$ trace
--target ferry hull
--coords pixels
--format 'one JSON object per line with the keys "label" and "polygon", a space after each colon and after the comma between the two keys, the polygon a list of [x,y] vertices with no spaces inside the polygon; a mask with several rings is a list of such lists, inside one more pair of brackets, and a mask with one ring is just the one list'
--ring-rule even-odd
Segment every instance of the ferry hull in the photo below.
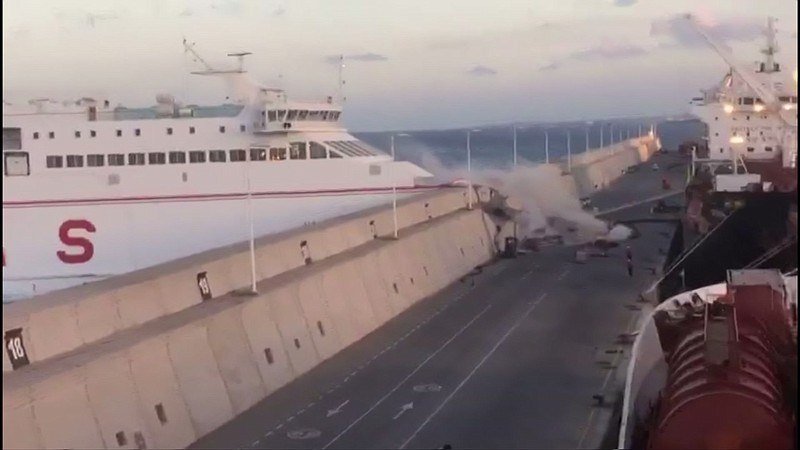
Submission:
{"label": "ferry hull", "polygon": [[[253,197],[250,203],[246,197],[220,199],[189,199],[155,202],[80,206],[16,207],[3,209],[3,232],[4,252],[3,285],[4,301],[22,298],[76,285],[150,266],[181,257],[246,240],[250,235],[250,211],[248,204],[252,205],[253,229],[257,237],[392,202],[392,189],[343,192],[332,192],[309,195]],[[405,188],[397,194],[400,199],[431,188]]]}

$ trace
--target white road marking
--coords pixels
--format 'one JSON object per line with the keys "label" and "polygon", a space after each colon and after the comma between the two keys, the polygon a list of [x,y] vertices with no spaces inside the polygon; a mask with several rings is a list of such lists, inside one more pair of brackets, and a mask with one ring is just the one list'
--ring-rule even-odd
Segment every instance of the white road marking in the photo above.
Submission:
{"label": "white road marking", "polygon": [[328,410],[327,415],[326,417],[330,417],[337,414],[341,412],[342,408],[348,404],[350,400],[348,399],[335,408],[330,410]]}
{"label": "white road marking", "polygon": [[284,424],[282,423],[280,424],[279,424],[273,429],[278,430],[279,430],[283,428]]}
{"label": "white road marking", "polygon": [[426,419],[417,429],[398,449],[404,449],[417,435],[443,408],[453,397],[471,378],[477,371],[493,354],[541,302],[547,295],[547,293],[543,293],[522,316],[498,341],[494,346],[478,363],[468,374],[462,381],[442,402]]}
{"label": "white road marking", "polygon": [[394,387],[374,404],[367,411],[357,418],[321,449],[327,449],[338,440],[346,433],[365,418],[395,392],[399,389],[420,370],[431,360],[442,351],[453,341],[465,331],[476,321],[492,307],[492,304],[488,305],[476,315],[466,324],[424,360],[404,378]]}
{"label": "white road marking", "polygon": [[408,402],[410,403],[405,404],[401,407],[399,411],[393,418],[393,420],[397,420],[400,417],[407,411],[413,409],[413,402]]}

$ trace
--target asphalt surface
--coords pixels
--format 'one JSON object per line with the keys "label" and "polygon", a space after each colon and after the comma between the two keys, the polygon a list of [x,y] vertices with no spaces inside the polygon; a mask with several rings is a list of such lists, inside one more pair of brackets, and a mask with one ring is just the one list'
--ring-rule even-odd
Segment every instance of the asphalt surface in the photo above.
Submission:
{"label": "asphalt surface", "polygon": [[[631,328],[637,313],[631,306],[641,292],[654,278],[649,269],[657,265],[669,243],[666,224],[641,224],[638,228],[642,236],[630,242],[636,267],[631,278],[627,272],[622,248],[611,249],[608,258],[594,258],[583,264],[574,263],[574,248],[552,247],[511,260],[501,260],[474,277],[417,304],[365,338],[283,388],[221,428],[195,443],[191,448],[414,448],[433,449],[449,443],[453,448],[586,448],[597,444],[603,431],[598,429],[599,412],[592,397],[607,390],[613,373],[604,363],[613,362],[616,337]],[[661,194],[661,174],[654,174],[648,167],[627,176],[596,198],[595,205],[605,209]],[[649,202],[618,213],[630,215],[648,215]]]}

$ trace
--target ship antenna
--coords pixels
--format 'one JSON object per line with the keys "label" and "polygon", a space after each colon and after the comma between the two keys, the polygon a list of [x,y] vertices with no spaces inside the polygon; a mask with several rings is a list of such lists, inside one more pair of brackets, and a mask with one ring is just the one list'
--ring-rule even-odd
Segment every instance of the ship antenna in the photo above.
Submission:
{"label": "ship antenna", "polygon": [[338,76],[338,91],[339,101],[341,105],[346,99],[344,96],[344,87],[345,81],[343,77],[343,74],[345,66],[344,59],[344,55],[340,55],[339,59]]}
{"label": "ship antenna", "polygon": [[229,53],[228,56],[235,57],[237,58],[238,62],[238,70],[237,68],[238,73],[245,73],[244,68],[244,58],[252,54],[251,52],[237,52],[233,53]]}
{"label": "ship antenna", "polygon": [[776,35],[775,23],[777,19],[773,17],[769,17],[766,32],[766,47],[761,51],[765,56],[764,65],[765,63],[764,71],[768,73],[777,71],[777,67],[775,61],[775,55],[778,50]]}

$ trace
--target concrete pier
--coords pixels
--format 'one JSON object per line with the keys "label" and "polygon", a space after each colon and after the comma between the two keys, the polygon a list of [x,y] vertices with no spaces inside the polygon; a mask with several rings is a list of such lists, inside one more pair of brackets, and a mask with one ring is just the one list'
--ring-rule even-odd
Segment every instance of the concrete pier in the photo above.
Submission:
{"label": "concrete pier", "polygon": [[[399,206],[400,240],[391,239],[392,208],[378,208],[260,239],[256,242],[257,295],[243,295],[240,291],[250,285],[250,259],[247,242],[214,250],[114,278],[3,306],[3,329],[6,336],[19,335],[27,364],[13,366],[8,350],[3,357],[3,448],[177,448],[186,446],[220,427],[283,387],[360,340],[423,299],[428,298],[492,258],[509,227],[476,208],[468,211],[464,188],[447,188],[404,201]],[[642,138],[589,154],[575,156],[565,182],[578,196],[598,190],[622,175],[627,167],[649,159],[658,143]],[[488,193],[479,189],[478,198],[486,199]]]}

